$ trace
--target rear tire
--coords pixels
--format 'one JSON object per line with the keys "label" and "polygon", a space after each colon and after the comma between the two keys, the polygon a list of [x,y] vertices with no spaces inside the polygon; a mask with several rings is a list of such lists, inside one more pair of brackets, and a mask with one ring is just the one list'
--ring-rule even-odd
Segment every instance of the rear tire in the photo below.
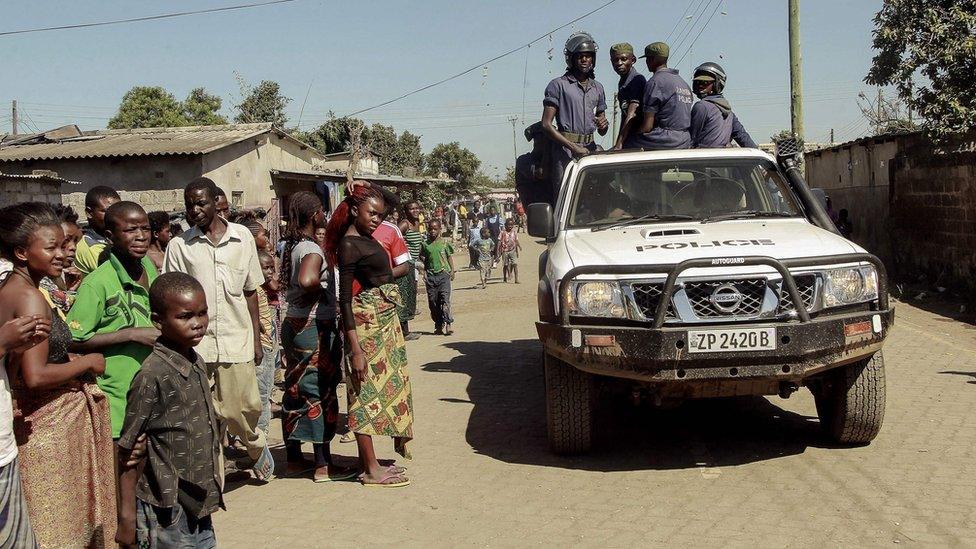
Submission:
{"label": "rear tire", "polygon": [[828,373],[814,391],[816,406],[821,425],[827,435],[837,443],[854,445],[870,443],[878,434],[883,422],[886,398],[883,352],[879,351],[870,358],[834,370]]}
{"label": "rear tire", "polygon": [[544,358],[548,437],[550,448],[554,453],[565,455],[588,452],[591,447],[595,389],[593,376],[581,371],[558,359],[547,354]]}

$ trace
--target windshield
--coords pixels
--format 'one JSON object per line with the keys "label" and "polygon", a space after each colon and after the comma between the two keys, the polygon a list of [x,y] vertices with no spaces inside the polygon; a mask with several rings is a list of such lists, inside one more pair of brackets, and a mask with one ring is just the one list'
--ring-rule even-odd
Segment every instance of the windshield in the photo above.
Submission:
{"label": "windshield", "polygon": [[597,227],[621,223],[630,220],[649,223],[683,220],[709,221],[745,217],[786,217],[801,216],[802,212],[782,176],[771,162],[756,158],[716,158],[712,159],[693,159],[614,164],[595,166],[584,169],[570,201],[569,228]]}

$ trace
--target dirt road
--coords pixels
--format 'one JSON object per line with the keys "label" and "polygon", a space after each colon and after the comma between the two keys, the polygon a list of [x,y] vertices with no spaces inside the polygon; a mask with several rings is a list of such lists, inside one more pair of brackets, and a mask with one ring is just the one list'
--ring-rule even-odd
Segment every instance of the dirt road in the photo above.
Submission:
{"label": "dirt road", "polygon": [[[886,348],[888,404],[884,428],[875,443],[861,448],[833,448],[819,433],[812,396],[803,390],[788,400],[761,397],[692,402],[667,412],[614,405],[602,417],[595,451],[585,457],[557,458],[546,450],[540,350],[534,331],[537,244],[526,242],[521,285],[492,284],[485,290],[472,288],[477,272],[462,272],[455,286],[456,333],[449,337],[426,335],[408,346],[416,411],[414,461],[406,463],[413,485],[398,489],[365,488],[355,483],[313,484],[310,479],[280,478],[267,485],[234,485],[226,496],[228,510],[216,516],[217,537],[222,547],[347,547],[377,545],[584,546],[701,546],[976,545],[976,328],[900,303],[897,321]],[[354,445],[334,443],[333,453],[355,457]],[[424,315],[412,324],[415,330],[430,332],[433,324]],[[393,457],[392,445],[384,439],[378,447],[382,457]],[[276,449],[276,459],[284,461],[283,449]]]}

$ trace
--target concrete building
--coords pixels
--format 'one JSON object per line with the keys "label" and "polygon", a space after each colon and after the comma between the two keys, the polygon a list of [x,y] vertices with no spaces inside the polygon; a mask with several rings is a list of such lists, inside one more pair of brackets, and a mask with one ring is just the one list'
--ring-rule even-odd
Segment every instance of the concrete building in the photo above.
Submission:
{"label": "concrete building", "polygon": [[227,194],[234,208],[262,207],[272,209],[277,197],[276,184],[292,188],[311,188],[307,181],[294,181],[287,176],[288,172],[307,172],[315,170],[326,158],[315,149],[267,123],[213,126],[80,131],[73,125],[39,134],[6,137],[0,143],[0,172],[27,175],[38,169],[53,171],[79,184],[64,195],[64,202],[83,212],[83,194],[94,185],[107,185],[119,190],[123,198],[141,203],[147,210],[179,211],[183,209],[182,188],[192,179],[203,176],[213,179]]}
{"label": "concrete building", "polygon": [[0,173],[0,207],[23,202],[34,201],[45,202],[51,204],[62,204],[62,193],[79,184],[62,178],[57,173],[40,170],[36,170],[29,174],[14,174]]}

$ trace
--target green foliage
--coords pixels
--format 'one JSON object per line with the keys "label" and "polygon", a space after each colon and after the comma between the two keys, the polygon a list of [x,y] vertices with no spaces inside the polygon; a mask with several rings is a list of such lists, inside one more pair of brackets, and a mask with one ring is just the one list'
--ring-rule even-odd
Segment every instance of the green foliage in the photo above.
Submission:
{"label": "green foliage", "polygon": [[873,45],[877,51],[865,82],[874,85],[895,87],[901,100],[923,119],[923,126],[931,136],[943,140],[968,132],[976,123],[976,96],[973,92],[972,80],[976,70],[976,0],[887,0],[874,19],[875,26]]}
{"label": "green foliage", "polygon": [[135,86],[124,95],[116,115],[108,123],[108,129],[124,129],[146,127],[162,127],[185,126],[189,124],[183,113],[183,108],[180,102],[170,93],[160,86],[147,87],[143,86]]}
{"label": "green foliage", "polygon": [[509,188],[513,189],[516,187],[515,174],[515,170],[514,166],[508,166],[505,176],[499,183],[499,187],[504,188]]}
{"label": "green foliage", "polygon": [[[363,121],[355,118],[338,118],[330,110],[328,120],[318,127],[308,132],[304,132],[305,141],[324,154],[330,154],[349,150],[351,129],[357,125],[364,125]],[[364,142],[369,142],[370,135],[369,128],[365,128],[362,135]]]}
{"label": "green foliage", "polygon": [[278,82],[265,80],[252,88],[241,81],[242,97],[242,102],[234,106],[238,113],[235,117],[235,122],[244,123],[271,122],[275,127],[283,128],[288,120],[284,112],[285,107],[292,100],[282,95]]}
{"label": "green foliage", "polygon": [[221,98],[215,95],[207,93],[204,88],[200,87],[192,90],[182,104],[183,115],[189,125],[220,125],[228,123],[227,119],[219,113],[222,103]]}
{"label": "green foliage", "polygon": [[474,177],[480,167],[481,163],[477,156],[467,148],[461,147],[457,141],[446,144],[437,144],[425,158],[426,173],[431,176],[436,176],[441,172],[447,173],[450,178],[457,180],[456,191],[463,193],[469,191],[477,182]]}
{"label": "green foliage", "polygon": [[366,141],[370,149],[379,156],[379,168],[382,173],[402,175],[405,167],[413,167],[419,172],[423,163],[423,154],[420,147],[420,137],[405,131],[398,136],[393,126],[386,126],[378,123],[372,125],[369,129]]}

